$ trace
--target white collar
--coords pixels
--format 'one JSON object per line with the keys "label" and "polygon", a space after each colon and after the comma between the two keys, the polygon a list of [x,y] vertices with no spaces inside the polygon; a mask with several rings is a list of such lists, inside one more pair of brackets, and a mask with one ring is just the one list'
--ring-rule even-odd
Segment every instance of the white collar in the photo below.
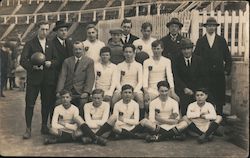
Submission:
{"label": "white collar", "polygon": [[58,37],[57,38],[62,45],[64,45],[62,44],[66,41],[64,40],[63,40]]}
{"label": "white collar", "polygon": [[185,60],[188,61],[186,60],[191,60],[192,58],[192,56],[191,56],[188,58],[184,57]]}
{"label": "white collar", "polygon": [[81,60],[82,59],[82,55],[80,58],[78,58],[75,56],[74,55],[75,59],[75,62],[77,62],[77,60]]}

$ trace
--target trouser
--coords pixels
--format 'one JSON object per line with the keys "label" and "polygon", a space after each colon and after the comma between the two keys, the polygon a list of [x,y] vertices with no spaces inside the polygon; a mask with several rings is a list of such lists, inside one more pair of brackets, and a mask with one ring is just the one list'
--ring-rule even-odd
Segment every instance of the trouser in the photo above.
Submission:
{"label": "trouser", "polygon": [[3,92],[3,90],[6,85],[7,81],[7,74],[1,74],[1,95]]}
{"label": "trouser", "polygon": [[189,96],[191,95],[187,95],[183,93],[178,93],[178,95],[180,98],[180,109],[182,116],[185,116],[187,111],[188,105],[193,102],[195,101],[195,99],[193,95]]}
{"label": "trouser", "polygon": [[26,91],[26,95],[25,99],[26,103],[25,113],[26,123],[27,128],[31,128],[31,125],[35,103],[39,93],[40,91],[41,97],[41,106],[42,124],[43,126],[47,126],[48,118],[49,114],[52,109],[55,99],[55,89],[56,89],[55,85],[39,84],[41,85],[32,85],[28,84],[27,87]]}

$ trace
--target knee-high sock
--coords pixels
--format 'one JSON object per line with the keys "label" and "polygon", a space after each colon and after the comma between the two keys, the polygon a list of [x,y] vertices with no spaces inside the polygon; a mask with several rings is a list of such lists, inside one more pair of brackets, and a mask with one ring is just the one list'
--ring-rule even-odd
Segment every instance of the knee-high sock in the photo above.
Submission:
{"label": "knee-high sock", "polygon": [[141,132],[146,128],[140,124],[139,124],[137,125],[136,125],[134,129],[131,130],[132,133],[140,133]]}
{"label": "knee-high sock", "polygon": [[215,122],[212,122],[209,127],[207,131],[205,133],[206,138],[207,137],[213,133],[219,126],[220,125]]}
{"label": "knee-high sock", "polygon": [[97,136],[100,136],[105,133],[111,130],[112,130],[112,126],[106,122],[102,127],[101,125],[101,127],[96,133]]}
{"label": "knee-high sock", "polygon": [[188,126],[188,130],[189,129],[194,132],[198,134],[198,135],[202,135],[203,133],[193,122]]}
{"label": "knee-high sock", "polygon": [[62,135],[58,137],[57,138],[57,142],[61,143],[68,142],[72,141],[73,139],[72,138],[72,134],[62,131]]}
{"label": "knee-high sock", "polygon": [[133,138],[135,135],[131,132],[125,129],[122,129],[121,135],[126,137],[127,138]]}
{"label": "knee-high sock", "polygon": [[27,128],[31,128],[31,126],[33,114],[34,107],[31,107],[26,105],[25,110],[25,116],[26,124]]}
{"label": "knee-high sock", "polygon": [[160,128],[159,133],[159,135],[160,133],[162,138],[167,138],[165,137],[170,138],[174,137],[173,136],[178,134],[179,132],[177,128],[175,127],[173,128],[168,131],[162,128]]}
{"label": "knee-high sock", "polygon": [[140,110],[140,115],[139,120],[142,120],[145,116],[145,109],[143,108],[141,109]]}
{"label": "knee-high sock", "polygon": [[96,139],[96,135],[95,134],[89,127],[86,123],[83,123],[80,127],[81,131],[85,134],[84,135],[88,136],[93,139]]}

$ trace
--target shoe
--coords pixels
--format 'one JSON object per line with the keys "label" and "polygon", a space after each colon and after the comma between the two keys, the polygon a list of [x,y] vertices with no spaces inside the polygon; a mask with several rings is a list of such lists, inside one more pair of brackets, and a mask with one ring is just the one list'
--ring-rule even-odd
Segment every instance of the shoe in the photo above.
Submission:
{"label": "shoe", "polygon": [[23,136],[23,139],[29,139],[31,136],[31,129],[29,128],[27,128]]}
{"label": "shoe", "polygon": [[99,136],[97,136],[95,142],[94,140],[94,144],[97,144],[102,146],[106,146],[107,142],[107,140],[106,139]]}
{"label": "shoe", "polygon": [[159,135],[147,135],[145,139],[145,140],[147,143],[154,142],[158,142],[159,140]]}
{"label": "shoe", "polygon": [[57,139],[55,138],[45,138],[44,143],[44,145],[53,144],[57,143]]}
{"label": "shoe", "polygon": [[202,135],[198,137],[197,142],[198,140],[198,143],[202,144],[209,141],[208,137],[205,136],[205,134],[202,134]]}
{"label": "shoe", "polygon": [[40,132],[41,132],[41,134],[47,135],[45,134],[49,134],[49,128],[46,126],[44,125],[43,124]]}
{"label": "shoe", "polygon": [[81,140],[83,144],[89,144],[93,142],[93,140],[89,137],[81,137]]}

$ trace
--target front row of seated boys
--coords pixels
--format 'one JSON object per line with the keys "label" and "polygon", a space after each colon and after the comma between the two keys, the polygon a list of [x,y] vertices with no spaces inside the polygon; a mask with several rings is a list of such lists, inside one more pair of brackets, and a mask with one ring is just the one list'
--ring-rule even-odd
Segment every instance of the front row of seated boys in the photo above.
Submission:
{"label": "front row of seated boys", "polygon": [[207,97],[208,97],[206,89],[197,89],[195,95],[196,101],[190,104],[188,107],[186,116],[181,117],[179,113],[179,106],[177,101],[168,96],[170,87],[167,81],[160,81],[157,85],[159,96],[150,103],[149,108],[149,113],[148,118],[145,118],[139,121],[139,104],[133,100],[133,87],[127,84],[122,86],[121,91],[121,95],[122,99],[115,104],[112,115],[110,117],[110,105],[106,102],[103,101],[104,91],[100,89],[95,89],[92,93],[92,102],[88,103],[84,106],[84,119],[79,115],[79,111],[77,107],[70,103],[72,98],[70,92],[64,90],[60,92],[62,103],[55,108],[52,120],[52,126],[50,130],[51,136],[45,139],[44,144],[50,144],[74,141],[78,141],[84,144],[94,143],[105,147],[108,138],[123,139],[129,138],[138,139],[144,139],[148,142],[153,142],[167,140],[177,138],[185,138],[185,133],[189,130],[198,135],[197,142],[202,143],[212,140],[212,135],[218,127],[223,118],[216,114],[214,106],[208,102],[206,102]]}

